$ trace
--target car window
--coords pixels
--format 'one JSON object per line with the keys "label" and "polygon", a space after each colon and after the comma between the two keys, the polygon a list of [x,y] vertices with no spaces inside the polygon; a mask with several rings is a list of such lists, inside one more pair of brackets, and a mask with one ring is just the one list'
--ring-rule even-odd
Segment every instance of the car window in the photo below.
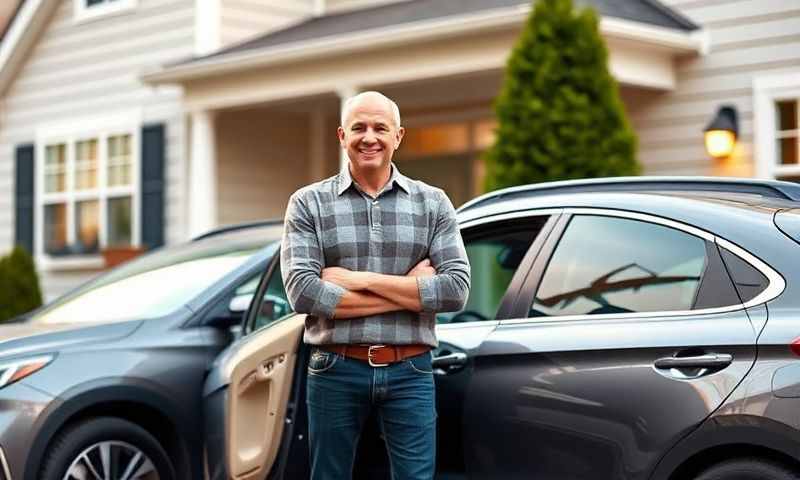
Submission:
{"label": "car window", "polygon": [[469,297],[464,309],[460,311],[437,314],[437,324],[456,323],[495,319],[499,305],[513,277],[529,248],[548,219],[547,215],[522,220],[508,221],[481,226],[471,231],[463,232],[465,247],[471,269],[471,281]]}
{"label": "car window", "polygon": [[254,318],[252,331],[257,330],[274,322],[293,312],[288,300],[281,274],[280,262],[277,262],[267,281],[266,285]]}
{"label": "car window", "polygon": [[258,252],[268,246],[276,248],[275,233],[267,230],[252,229],[218,236],[165,248],[143,256],[114,269],[53,302],[33,315],[29,321],[44,323],[59,323],[112,322],[160,317],[176,311],[227,275],[241,267]]}
{"label": "car window", "polygon": [[746,303],[754,298],[768,287],[769,281],[764,274],[741,258],[725,249],[720,247],[720,252],[726,267],[734,283],[739,296],[742,302]]}
{"label": "car window", "polygon": [[529,314],[530,317],[689,310],[691,310],[706,263],[706,248],[704,240],[682,231],[664,226],[632,219],[601,216],[579,215],[572,218],[547,266]]}

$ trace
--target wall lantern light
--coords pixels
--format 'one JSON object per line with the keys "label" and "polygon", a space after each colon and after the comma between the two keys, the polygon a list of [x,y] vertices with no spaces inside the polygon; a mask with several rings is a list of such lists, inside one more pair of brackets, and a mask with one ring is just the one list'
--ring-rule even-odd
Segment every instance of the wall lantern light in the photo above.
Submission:
{"label": "wall lantern light", "polygon": [[704,130],[705,147],[708,154],[715,158],[719,159],[729,157],[734,149],[738,135],[738,117],[736,107],[729,105],[724,105],[719,108],[714,118]]}

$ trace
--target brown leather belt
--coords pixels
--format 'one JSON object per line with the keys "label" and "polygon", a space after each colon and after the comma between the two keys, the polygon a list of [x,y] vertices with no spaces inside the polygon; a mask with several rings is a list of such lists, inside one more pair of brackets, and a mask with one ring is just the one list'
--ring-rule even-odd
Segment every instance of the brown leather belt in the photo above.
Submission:
{"label": "brown leather belt", "polygon": [[348,357],[366,361],[373,367],[386,366],[426,352],[432,348],[428,345],[424,344],[400,345],[345,345],[322,345],[318,348]]}

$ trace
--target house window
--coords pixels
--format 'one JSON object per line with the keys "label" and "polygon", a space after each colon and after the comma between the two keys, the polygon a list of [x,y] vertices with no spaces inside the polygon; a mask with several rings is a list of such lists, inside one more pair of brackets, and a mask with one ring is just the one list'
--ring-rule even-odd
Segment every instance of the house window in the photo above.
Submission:
{"label": "house window", "polygon": [[758,177],[795,181],[800,177],[800,72],[759,77],[754,80],[755,132],[756,173]]}
{"label": "house window", "polygon": [[777,158],[779,165],[796,165],[800,164],[798,160],[798,141],[800,138],[798,127],[798,100],[793,99],[791,100],[785,100],[776,102],[777,143],[777,150],[778,154]]}
{"label": "house window", "polygon": [[90,257],[99,255],[104,248],[138,245],[135,207],[139,193],[136,178],[138,163],[138,129],[134,127],[108,129],[100,125],[88,134],[76,134],[57,130],[40,134],[37,143],[42,160],[38,182],[41,186],[38,204],[40,222],[37,253],[44,256],[46,261],[70,256],[74,259],[81,255]]}
{"label": "house window", "polygon": [[128,11],[134,9],[138,0],[74,0],[74,8],[75,20],[80,22],[102,16]]}
{"label": "house window", "polygon": [[412,126],[407,128],[399,154],[404,158],[414,158],[466,153],[471,152],[480,152],[491,146],[494,140],[494,133],[497,123],[495,119],[490,119],[469,120],[429,125]]}

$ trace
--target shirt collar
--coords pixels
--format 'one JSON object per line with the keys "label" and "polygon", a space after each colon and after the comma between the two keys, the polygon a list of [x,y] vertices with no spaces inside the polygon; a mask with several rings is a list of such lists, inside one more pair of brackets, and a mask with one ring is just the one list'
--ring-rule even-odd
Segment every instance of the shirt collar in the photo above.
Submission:
{"label": "shirt collar", "polygon": [[[391,166],[391,174],[384,191],[390,190],[392,185],[395,184],[402,188],[407,193],[409,192],[408,179],[404,175],[400,173],[396,166],[392,161]],[[348,166],[340,171],[338,181],[338,187],[337,194],[342,195],[354,182],[349,170],[349,162]]]}

